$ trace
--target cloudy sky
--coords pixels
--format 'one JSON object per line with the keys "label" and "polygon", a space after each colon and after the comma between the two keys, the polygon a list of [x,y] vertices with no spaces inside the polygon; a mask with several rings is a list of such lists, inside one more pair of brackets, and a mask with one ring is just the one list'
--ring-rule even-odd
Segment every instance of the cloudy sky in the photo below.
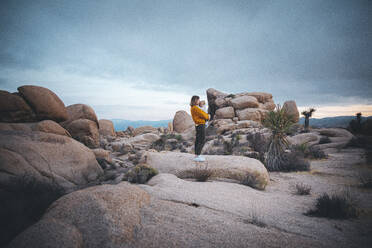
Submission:
{"label": "cloudy sky", "polygon": [[372,115],[372,1],[342,0],[294,0],[256,1],[246,0],[204,1],[112,0],[102,1],[86,0],[32,0],[0,0],[0,89],[15,92],[18,86],[28,84],[44,86],[56,92],[66,104],[83,103],[92,105],[100,118],[117,118],[135,120],[151,120],[170,119],[178,109],[189,110],[188,103],[192,95],[197,94],[205,98],[205,90],[212,87],[229,93],[236,93],[244,91],[262,91],[272,93],[276,104],[294,98],[300,108],[313,107],[319,108],[315,117],[342,115],[352,115],[357,111],[362,111],[364,115]]}

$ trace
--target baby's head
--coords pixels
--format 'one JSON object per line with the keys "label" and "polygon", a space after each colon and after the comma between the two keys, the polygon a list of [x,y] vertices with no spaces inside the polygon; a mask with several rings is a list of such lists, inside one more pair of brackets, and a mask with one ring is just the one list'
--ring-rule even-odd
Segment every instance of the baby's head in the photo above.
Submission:
{"label": "baby's head", "polygon": [[199,102],[199,106],[201,107],[205,105],[206,104],[204,100],[203,100]]}

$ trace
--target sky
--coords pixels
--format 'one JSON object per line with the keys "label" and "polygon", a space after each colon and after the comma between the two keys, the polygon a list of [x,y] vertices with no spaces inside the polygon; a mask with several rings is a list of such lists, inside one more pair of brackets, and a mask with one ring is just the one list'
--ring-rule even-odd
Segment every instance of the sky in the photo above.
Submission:
{"label": "sky", "polygon": [[88,0],[41,1],[0,0],[0,89],[15,92],[20,85],[38,85],[51,89],[68,105],[78,103],[88,104],[94,108],[99,118],[138,120],[158,120],[171,119],[177,110],[189,110],[189,101],[192,95],[199,95],[206,100],[206,89],[213,88],[229,93],[261,91],[272,93],[275,103],[283,104],[284,100],[295,100],[300,110],[312,107],[318,108],[314,117],[349,115],[362,111],[364,116],[372,115],[372,1],[345,0],[286,0],[274,1],[228,0],[168,1],[156,0],[143,1],[110,0],[102,1]]}

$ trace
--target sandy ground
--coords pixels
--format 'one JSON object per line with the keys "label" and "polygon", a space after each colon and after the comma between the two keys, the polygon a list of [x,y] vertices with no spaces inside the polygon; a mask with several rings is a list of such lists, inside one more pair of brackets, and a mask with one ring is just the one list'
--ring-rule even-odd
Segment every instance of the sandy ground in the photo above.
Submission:
{"label": "sandy ground", "polygon": [[[178,179],[172,175],[166,176],[151,186],[145,185],[141,186],[153,196],[152,204],[150,208],[144,210],[143,229],[138,232],[143,238],[147,235],[157,235],[162,240],[148,245],[164,244],[164,234],[165,230],[175,234],[166,242],[180,241],[176,245],[180,247],[214,247],[223,246],[240,247],[245,244],[250,247],[371,247],[372,241],[372,190],[360,188],[358,177],[360,171],[372,173],[372,169],[365,164],[363,157],[363,150],[357,149],[346,149],[330,155],[328,159],[311,161],[311,172],[283,173],[270,173],[270,182],[265,191],[256,190],[246,186],[234,183],[216,181],[204,182],[195,182]],[[317,196],[325,192],[330,193],[342,192],[348,190],[356,202],[360,213],[359,219],[337,220],[307,216],[303,214],[314,206]],[[299,182],[312,186],[311,195],[301,196],[294,194],[294,185]],[[251,223],[253,218],[259,223]],[[147,239],[137,239],[144,243]],[[225,240],[230,237],[231,243]],[[222,238],[220,243],[216,237]],[[156,220],[148,216],[155,216]]]}

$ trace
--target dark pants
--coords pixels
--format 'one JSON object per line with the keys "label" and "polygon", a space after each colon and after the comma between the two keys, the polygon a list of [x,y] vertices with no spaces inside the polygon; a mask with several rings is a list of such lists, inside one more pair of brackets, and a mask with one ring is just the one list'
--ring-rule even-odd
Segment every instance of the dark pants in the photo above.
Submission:
{"label": "dark pants", "polygon": [[196,127],[196,132],[195,149],[195,153],[196,155],[200,155],[205,142],[205,124],[201,124],[197,126]]}

